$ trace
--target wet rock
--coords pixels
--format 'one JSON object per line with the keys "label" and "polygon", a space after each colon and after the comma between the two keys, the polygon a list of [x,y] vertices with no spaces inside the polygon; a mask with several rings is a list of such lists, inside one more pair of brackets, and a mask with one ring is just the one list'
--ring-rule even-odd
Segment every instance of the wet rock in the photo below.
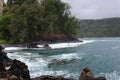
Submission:
{"label": "wet rock", "polygon": [[51,63],[48,64],[48,68],[50,68],[54,66],[55,67],[59,67],[57,66],[64,65],[69,63],[73,63],[77,61],[75,59],[69,60],[62,59],[64,60],[53,58],[55,59],[51,59]]}
{"label": "wet rock", "polygon": [[74,62],[76,61],[74,59],[70,60],[65,60],[55,59],[50,60],[52,61],[52,63],[57,65],[61,65]]}
{"label": "wet rock", "polygon": [[5,67],[1,61],[0,62],[0,72],[6,71]]}
{"label": "wet rock", "polygon": [[4,51],[4,47],[0,46],[0,51],[1,53],[3,49]]}
{"label": "wet rock", "polygon": [[80,79],[78,80],[94,80],[94,75],[90,69],[86,68],[84,68],[80,76]]}
{"label": "wet rock", "polygon": [[46,44],[42,47],[46,49],[50,49],[52,48],[48,45],[50,44]]}
{"label": "wet rock", "polygon": [[27,48],[40,48],[36,45],[38,45],[38,43],[28,43],[30,44],[26,44]]}
{"label": "wet rock", "polygon": [[4,48],[5,47],[0,46],[0,78],[7,78],[9,73],[7,72],[6,67],[6,66],[10,66],[10,62],[13,61],[11,59],[7,57],[7,53],[6,53],[2,51]]}
{"label": "wet rock", "polygon": [[0,80],[6,80],[8,79],[0,78]]}
{"label": "wet rock", "polygon": [[1,50],[5,49],[1,46],[0,47],[0,78],[4,78],[7,79],[5,78],[12,80],[30,80],[30,77],[28,68],[26,64],[20,61],[15,59],[16,60],[13,60],[7,57],[7,53],[6,53]]}
{"label": "wet rock", "polygon": [[13,60],[7,57],[7,53],[2,51],[3,49],[4,51],[4,47],[0,46],[0,64],[1,64],[6,67],[6,66],[10,66],[10,64],[12,61]]}
{"label": "wet rock", "polygon": [[64,60],[55,59],[50,60],[54,63],[61,64],[66,64],[68,62]]}
{"label": "wet rock", "polygon": [[14,75],[10,76],[11,77],[7,80],[21,80],[19,79],[18,78],[18,77]]}
{"label": "wet rock", "polygon": [[28,68],[26,64],[20,61],[15,59],[14,61],[13,59],[13,64],[11,66],[9,70],[11,73],[12,74],[18,77],[18,79],[22,78],[24,80],[30,80],[30,77]]}
{"label": "wet rock", "polygon": [[72,80],[74,79],[68,78],[64,78],[61,76],[52,76],[48,75],[44,75],[36,78],[31,79],[34,80]]}
{"label": "wet rock", "polygon": [[106,80],[106,78],[104,77],[98,77],[94,80]]}
{"label": "wet rock", "polygon": [[[12,65],[11,64],[10,69],[6,70],[4,65],[1,63],[0,66],[1,71],[0,72],[0,78],[5,78],[6,79],[7,78],[9,80],[31,80],[30,77],[28,68],[26,64],[18,60],[13,60]],[[12,75],[12,76],[11,77],[11,75]]]}
{"label": "wet rock", "polygon": [[99,77],[95,78],[93,73],[92,72],[89,68],[84,68],[82,72],[81,73],[79,80],[106,80],[106,78],[104,77]]}
{"label": "wet rock", "polygon": [[5,72],[0,72],[0,78],[6,78],[7,77],[7,73],[4,71]]}

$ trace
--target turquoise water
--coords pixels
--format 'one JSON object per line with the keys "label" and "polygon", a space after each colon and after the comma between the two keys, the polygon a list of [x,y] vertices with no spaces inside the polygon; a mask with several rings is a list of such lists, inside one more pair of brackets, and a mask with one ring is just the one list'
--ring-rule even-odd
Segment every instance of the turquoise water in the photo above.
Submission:
{"label": "turquoise water", "polygon": [[[57,49],[57,48],[52,50],[48,50],[30,49],[18,49],[10,48],[7,50],[4,51],[9,52],[8,56],[14,59],[18,59],[24,62],[28,65],[30,71],[31,77],[36,77],[42,75],[48,74],[49,75],[61,75],[65,77],[69,77],[73,78],[78,79],[83,68],[87,67],[91,69],[95,75],[96,76],[104,76],[108,79],[106,80],[120,80],[120,37],[117,37],[113,38],[83,38],[82,40],[86,42],[86,43],[75,46],[69,48],[69,44],[67,48],[61,48]],[[57,44],[60,46],[62,45]]]}

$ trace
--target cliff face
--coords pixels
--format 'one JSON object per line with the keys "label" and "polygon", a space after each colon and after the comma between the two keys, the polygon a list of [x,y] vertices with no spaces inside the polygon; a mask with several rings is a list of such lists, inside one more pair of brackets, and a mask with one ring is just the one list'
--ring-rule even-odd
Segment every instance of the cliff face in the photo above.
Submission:
{"label": "cliff face", "polygon": [[3,0],[0,0],[0,17],[2,15],[3,7]]}

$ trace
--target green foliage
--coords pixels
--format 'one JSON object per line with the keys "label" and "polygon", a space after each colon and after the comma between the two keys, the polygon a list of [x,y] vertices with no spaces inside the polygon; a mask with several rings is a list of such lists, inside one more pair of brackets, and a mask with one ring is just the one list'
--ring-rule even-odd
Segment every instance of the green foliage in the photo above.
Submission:
{"label": "green foliage", "polygon": [[116,37],[120,36],[120,30],[119,32],[120,28],[120,18],[109,18],[105,19],[93,20],[81,20],[81,28],[83,36],[88,37]]}
{"label": "green foliage", "polygon": [[[78,21],[75,17],[71,16],[70,11],[69,12],[70,6],[67,4],[60,1],[62,0],[42,0],[38,2],[38,0],[8,0],[6,5],[4,7],[3,14],[10,19],[7,20],[3,19],[2,18],[0,22],[1,30],[4,30],[4,28],[9,31],[9,36],[3,33],[5,33],[4,31],[0,32],[0,37],[3,39],[7,39],[9,42],[14,43],[19,43],[30,42],[44,40],[48,40],[43,38],[50,35],[51,34],[55,35],[60,34],[64,34],[70,36],[76,35],[80,33],[80,28],[79,19]],[[11,14],[13,14],[9,17],[7,16]],[[5,37],[5,38],[2,37],[6,36]]]}
{"label": "green foliage", "polygon": [[0,44],[4,44],[8,42],[4,40],[0,40]]}
{"label": "green foliage", "polygon": [[10,30],[8,29],[9,27],[8,26],[10,23],[11,18],[12,19],[14,15],[13,14],[10,14],[2,16],[0,18],[0,39],[2,39],[8,41],[10,39],[11,33],[10,35]]}
{"label": "green foliage", "polygon": [[[19,18],[18,16],[15,16],[11,21],[10,25],[9,23],[9,28],[11,35],[10,41],[11,40],[10,42],[14,43],[15,42],[20,42],[20,43],[25,41],[23,40],[27,38],[26,37],[28,34],[27,30],[27,26],[26,19],[21,16],[23,18]],[[16,28],[16,26],[17,26],[17,27]]]}

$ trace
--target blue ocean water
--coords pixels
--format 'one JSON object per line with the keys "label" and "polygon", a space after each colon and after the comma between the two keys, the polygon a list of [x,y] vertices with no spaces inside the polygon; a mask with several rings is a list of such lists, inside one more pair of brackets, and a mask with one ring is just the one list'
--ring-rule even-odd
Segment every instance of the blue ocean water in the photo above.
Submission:
{"label": "blue ocean water", "polygon": [[[12,58],[13,59],[18,59],[24,62],[28,65],[30,72],[31,77],[36,77],[42,75],[60,75],[65,77],[69,77],[73,78],[78,79],[83,68],[87,67],[91,69],[95,75],[96,76],[104,76],[108,79],[106,80],[120,80],[120,37],[109,37],[107,38],[84,38],[80,39],[83,40],[83,44],[78,44],[74,43],[70,44],[57,44],[58,48],[57,47],[51,50],[30,49],[8,47],[5,51],[8,52],[8,56]],[[61,46],[62,48],[59,47]],[[54,43],[53,45],[55,45]]]}

